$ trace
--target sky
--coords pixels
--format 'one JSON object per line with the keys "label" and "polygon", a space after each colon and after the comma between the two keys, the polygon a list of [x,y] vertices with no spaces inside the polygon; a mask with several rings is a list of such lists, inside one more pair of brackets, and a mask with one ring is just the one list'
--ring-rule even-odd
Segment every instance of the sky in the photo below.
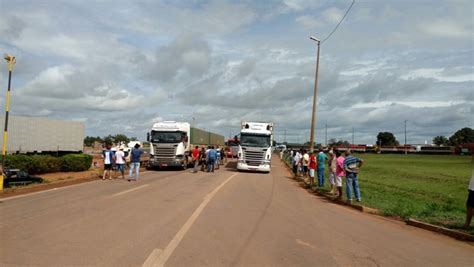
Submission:
{"label": "sky", "polygon": [[[151,0],[129,1],[91,1],[68,0],[14,1],[0,0],[0,52],[13,54],[18,59],[13,72],[11,110],[12,115],[37,116],[85,122],[86,135],[100,136],[121,133],[144,140],[153,123],[165,120],[186,121],[200,128],[216,132],[229,137],[238,133],[241,121],[274,121],[276,141],[301,142],[309,140],[317,45],[308,38],[312,35],[322,40],[333,30],[351,4],[351,0],[211,1],[163,1]],[[458,129],[474,126],[474,1],[391,0],[356,0],[348,15],[334,34],[321,45],[315,141],[321,143],[332,138],[353,141],[360,144],[374,144],[379,131],[393,132],[400,143],[404,143],[404,129],[406,121],[408,143],[421,144],[438,135],[450,136]],[[8,76],[6,62],[2,61],[0,75],[0,88],[6,88]],[[5,105],[5,93],[2,89],[0,104]]]}

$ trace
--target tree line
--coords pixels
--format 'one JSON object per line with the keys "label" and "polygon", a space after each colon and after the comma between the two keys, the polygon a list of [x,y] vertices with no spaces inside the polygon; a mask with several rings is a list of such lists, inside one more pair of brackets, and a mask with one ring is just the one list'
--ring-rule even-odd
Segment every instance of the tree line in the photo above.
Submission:
{"label": "tree line", "polygon": [[[434,145],[443,146],[457,146],[464,143],[474,143],[474,129],[466,127],[457,131],[451,136],[449,138],[445,136],[435,136],[432,141]],[[377,136],[376,144],[380,146],[396,146],[400,145],[394,134],[390,132],[379,132]],[[344,140],[337,140],[332,138],[328,140],[328,144],[332,146],[348,146],[351,142]],[[309,145],[311,143],[306,141],[305,145]],[[319,146],[322,144],[317,144],[315,145]]]}
{"label": "tree line", "polygon": [[110,143],[110,144],[127,143],[131,141],[137,141],[139,140],[135,137],[127,137],[127,136],[123,134],[119,134],[113,135],[109,134],[109,135],[103,137],[97,136],[96,137],[92,136],[86,136],[84,139],[84,145],[87,146],[93,146],[94,142],[97,142],[105,144]]}

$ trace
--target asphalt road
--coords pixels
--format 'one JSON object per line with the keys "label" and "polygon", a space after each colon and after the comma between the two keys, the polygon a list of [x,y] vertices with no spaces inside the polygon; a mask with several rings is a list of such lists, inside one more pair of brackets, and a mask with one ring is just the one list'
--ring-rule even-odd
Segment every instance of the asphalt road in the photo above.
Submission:
{"label": "asphalt road", "polygon": [[145,173],[139,182],[127,182],[122,180],[96,181],[16,198],[1,200],[0,207],[0,266],[34,265],[39,266],[164,266],[446,266],[474,266],[474,246],[443,236],[380,217],[361,213],[346,207],[339,206],[307,193],[292,180],[280,161],[274,159],[272,172],[268,174],[235,172],[232,168],[222,168],[214,173],[200,172],[194,175],[189,171],[161,171]]}

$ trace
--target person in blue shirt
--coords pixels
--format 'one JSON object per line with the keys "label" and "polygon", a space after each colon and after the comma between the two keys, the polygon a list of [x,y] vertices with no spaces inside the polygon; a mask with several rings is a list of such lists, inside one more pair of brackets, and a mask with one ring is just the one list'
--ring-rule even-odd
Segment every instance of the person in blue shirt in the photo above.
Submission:
{"label": "person in blue shirt", "polygon": [[324,187],[324,178],[325,166],[327,159],[327,157],[323,151],[322,147],[321,149],[320,147],[319,152],[317,158],[317,171],[318,181],[318,185],[320,188]]}
{"label": "person in blue shirt", "polygon": [[215,147],[211,146],[207,153],[207,156],[208,172],[214,172],[214,167],[217,157],[217,151],[213,148]]}
{"label": "person in blue shirt", "polygon": [[143,150],[140,149],[140,144],[136,144],[132,150],[131,153],[131,160],[129,173],[129,177],[128,181],[131,181],[133,172],[135,169],[135,181],[138,181],[139,176],[140,162],[141,155],[144,153]]}

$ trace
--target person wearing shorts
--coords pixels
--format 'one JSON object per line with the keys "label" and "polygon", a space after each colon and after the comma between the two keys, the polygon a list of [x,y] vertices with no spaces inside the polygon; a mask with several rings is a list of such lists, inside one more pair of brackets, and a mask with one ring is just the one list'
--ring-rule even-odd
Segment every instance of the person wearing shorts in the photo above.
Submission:
{"label": "person wearing shorts", "polygon": [[331,189],[330,194],[335,194],[336,192],[336,156],[333,149],[331,148],[329,152],[328,168],[329,174],[329,178]]}
{"label": "person wearing shorts", "polygon": [[468,189],[468,196],[466,204],[466,221],[464,227],[466,229],[468,229],[470,226],[474,211],[474,171],[473,169],[472,173],[469,186]]}
{"label": "person wearing shorts", "polygon": [[309,159],[309,155],[306,150],[303,150],[302,164],[303,180],[305,180],[308,176],[308,169]]}
{"label": "person wearing shorts", "polygon": [[338,193],[337,197],[338,199],[342,199],[342,180],[345,175],[344,164],[344,162],[345,158],[343,157],[341,152],[337,150],[335,153],[336,157],[336,170],[335,185]]}
{"label": "person wearing shorts", "polygon": [[108,175],[108,179],[112,179],[111,174],[112,169],[112,165],[114,161],[114,151],[111,150],[111,144],[106,144],[106,149],[102,151],[102,156],[104,160],[104,170],[102,178],[104,181]]}
{"label": "person wearing shorts", "polygon": [[115,154],[115,163],[117,167],[117,170],[121,173],[122,177],[122,179],[125,179],[125,175],[124,177],[125,171],[125,156],[124,149],[122,146]]}

